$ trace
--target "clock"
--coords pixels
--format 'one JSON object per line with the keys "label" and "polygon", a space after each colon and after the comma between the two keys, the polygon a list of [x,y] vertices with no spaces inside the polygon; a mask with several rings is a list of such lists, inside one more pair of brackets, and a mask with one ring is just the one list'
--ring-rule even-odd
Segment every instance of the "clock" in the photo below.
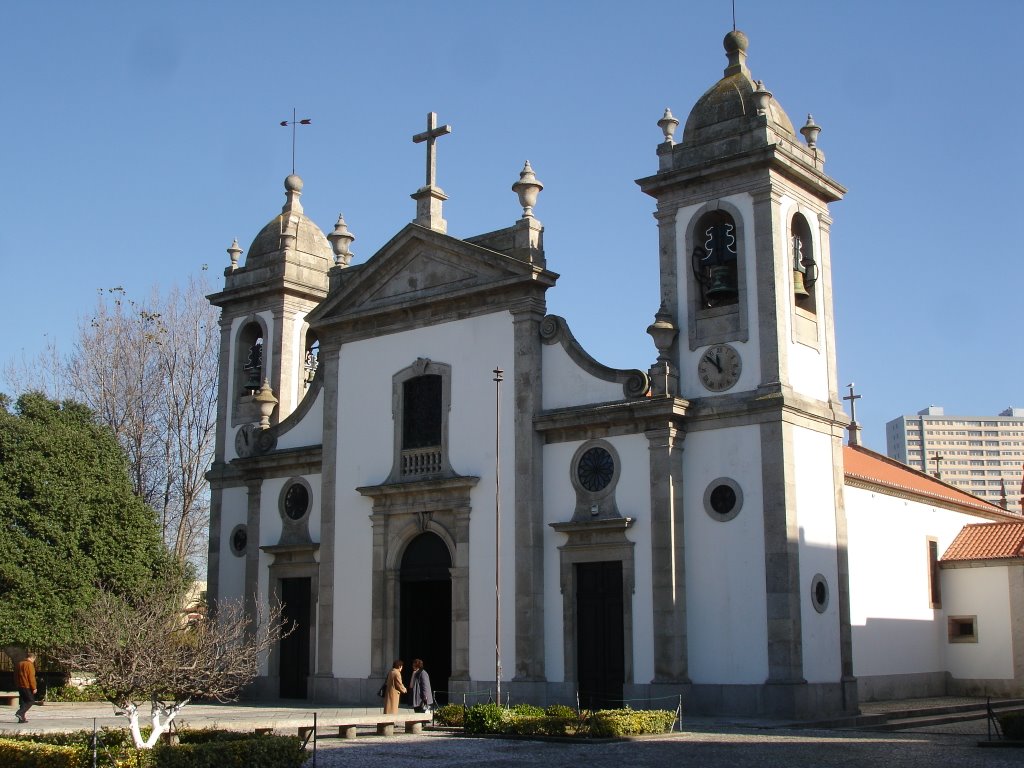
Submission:
{"label": "clock", "polygon": [[730,389],[737,382],[742,368],[740,356],[736,349],[727,344],[717,344],[707,348],[700,357],[697,368],[698,377],[705,388],[713,392],[720,392]]}
{"label": "clock", "polygon": [[252,425],[243,425],[237,432],[235,438],[235,447],[237,455],[242,458],[246,458],[250,457],[254,454],[255,448],[256,437],[253,433]]}

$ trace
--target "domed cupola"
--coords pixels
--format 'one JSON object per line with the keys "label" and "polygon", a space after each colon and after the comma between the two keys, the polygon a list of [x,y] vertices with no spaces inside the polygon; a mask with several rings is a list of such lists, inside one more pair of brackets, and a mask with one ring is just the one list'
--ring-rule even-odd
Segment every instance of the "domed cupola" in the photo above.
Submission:
{"label": "domed cupola", "polygon": [[306,257],[312,257],[325,273],[333,262],[333,253],[329,242],[318,226],[304,214],[300,199],[304,182],[298,175],[290,174],[284,181],[286,200],[281,213],[270,221],[255,237],[246,255],[245,267],[262,266],[284,251],[291,250]]}
{"label": "domed cupola", "polygon": [[746,61],[748,37],[737,29],[726,34],[723,43],[728,60],[723,77],[697,101],[685,122],[682,139],[684,145],[700,144],[744,131],[756,125],[756,118],[763,115],[781,132],[795,138],[793,126],[784,110],[759,81],[752,80]]}

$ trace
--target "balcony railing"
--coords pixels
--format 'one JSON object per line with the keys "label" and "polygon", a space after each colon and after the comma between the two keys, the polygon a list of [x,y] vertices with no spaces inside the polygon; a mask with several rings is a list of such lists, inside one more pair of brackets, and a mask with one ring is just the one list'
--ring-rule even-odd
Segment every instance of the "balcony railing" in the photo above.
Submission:
{"label": "balcony railing", "polygon": [[400,455],[401,465],[401,478],[415,478],[433,476],[441,473],[443,469],[441,446],[431,446],[429,447],[402,450]]}

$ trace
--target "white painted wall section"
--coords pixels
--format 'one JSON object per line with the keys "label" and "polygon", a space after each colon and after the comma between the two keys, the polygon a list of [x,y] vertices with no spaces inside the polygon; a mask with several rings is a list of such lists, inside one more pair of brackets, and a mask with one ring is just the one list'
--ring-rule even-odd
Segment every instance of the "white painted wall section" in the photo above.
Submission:
{"label": "white painted wall section", "polygon": [[945,616],[975,616],[976,643],[949,642],[947,631],[946,650],[948,670],[955,679],[1010,679],[1014,678],[1008,566],[1002,565],[991,565],[982,567],[952,568],[941,570],[943,612]]}

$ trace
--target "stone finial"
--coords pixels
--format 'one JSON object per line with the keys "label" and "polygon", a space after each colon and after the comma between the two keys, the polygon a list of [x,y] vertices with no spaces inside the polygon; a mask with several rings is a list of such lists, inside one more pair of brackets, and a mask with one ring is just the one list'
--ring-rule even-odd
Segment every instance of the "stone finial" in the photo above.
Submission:
{"label": "stone finial", "polygon": [[260,421],[259,425],[260,429],[268,429],[270,425],[269,420],[271,415],[279,402],[273,393],[270,383],[268,379],[264,379],[263,384],[253,398],[257,406],[260,417]]}
{"label": "stone finial", "polygon": [[765,88],[763,81],[757,80],[755,84],[756,87],[752,94],[757,115],[765,115],[772,98],[773,94]]}
{"label": "stone finial", "polygon": [[233,241],[231,246],[227,249],[230,259],[230,270],[233,271],[238,268],[238,263],[242,250],[239,246],[236,237]]}
{"label": "stone finial", "polygon": [[670,145],[674,145],[674,133],[680,122],[672,114],[670,108],[666,107],[663,116],[656,124],[662,129],[664,136],[664,143]]}
{"label": "stone finial", "polygon": [[733,29],[724,37],[723,44],[728,60],[728,65],[724,71],[725,76],[741,73],[749,73],[746,64],[746,59],[749,42],[747,37],[741,30]]}
{"label": "stone finial", "polygon": [[293,173],[285,178],[284,185],[286,192],[286,203],[282,210],[285,212],[294,212],[300,214],[304,213],[300,200],[304,183],[301,177]]}
{"label": "stone finial", "polygon": [[799,131],[804,137],[809,148],[816,148],[818,135],[820,134],[821,128],[814,121],[812,115],[808,112],[807,122]]}
{"label": "stone finial", "polygon": [[340,212],[334,230],[326,237],[331,243],[335,256],[335,266],[348,267],[354,255],[350,250],[349,246],[356,238],[348,229],[342,214]]}
{"label": "stone finial", "polygon": [[647,328],[647,332],[652,338],[659,353],[657,361],[649,371],[652,393],[656,395],[675,395],[678,387],[678,376],[672,369],[669,353],[672,345],[678,335],[678,328],[673,324],[671,314],[663,301],[655,317],[655,321]]}
{"label": "stone finial", "polygon": [[523,214],[521,218],[533,218],[533,207],[536,203],[537,197],[544,185],[537,179],[528,159],[521,172],[519,180],[512,185],[512,190],[518,195],[520,204],[523,208]]}

